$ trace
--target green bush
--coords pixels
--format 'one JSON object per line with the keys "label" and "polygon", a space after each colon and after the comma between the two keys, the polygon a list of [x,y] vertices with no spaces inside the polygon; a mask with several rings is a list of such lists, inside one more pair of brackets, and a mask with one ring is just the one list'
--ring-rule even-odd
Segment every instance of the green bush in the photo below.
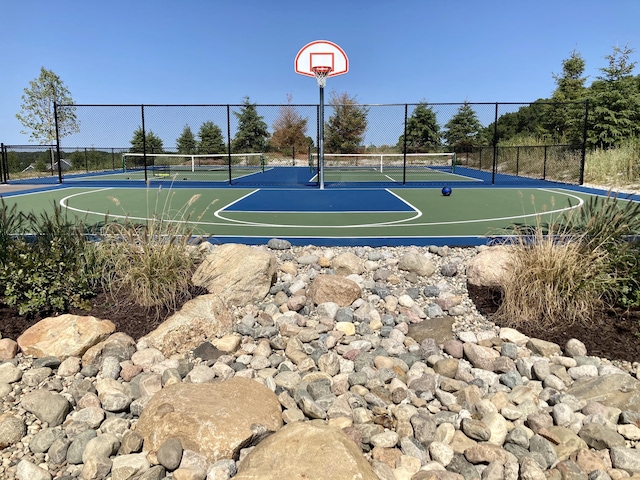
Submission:
{"label": "green bush", "polygon": [[608,302],[614,306],[629,307],[640,307],[640,203],[625,200],[611,193],[605,197],[593,197],[579,209],[568,214],[559,222],[559,226],[582,238],[586,249],[600,248],[606,251],[608,255],[607,273],[614,280],[607,294]]}
{"label": "green bush", "polygon": [[87,299],[96,294],[99,271],[96,267],[95,247],[85,240],[83,225],[69,220],[58,205],[53,206],[53,215],[45,212],[40,215],[17,213],[15,208],[9,209],[2,203],[0,219],[0,241],[3,253],[0,259],[0,297],[8,306],[17,306],[20,315],[30,315],[60,313],[66,311],[71,307],[87,307]]}

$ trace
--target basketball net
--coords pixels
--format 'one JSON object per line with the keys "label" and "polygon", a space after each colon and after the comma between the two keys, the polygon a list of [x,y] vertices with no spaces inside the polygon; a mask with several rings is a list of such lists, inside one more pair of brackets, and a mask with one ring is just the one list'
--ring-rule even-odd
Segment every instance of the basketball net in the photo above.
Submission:
{"label": "basketball net", "polygon": [[313,67],[312,71],[313,71],[319,87],[324,88],[326,84],[326,79],[329,74],[332,70],[332,68],[328,66],[316,66],[318,67]]}

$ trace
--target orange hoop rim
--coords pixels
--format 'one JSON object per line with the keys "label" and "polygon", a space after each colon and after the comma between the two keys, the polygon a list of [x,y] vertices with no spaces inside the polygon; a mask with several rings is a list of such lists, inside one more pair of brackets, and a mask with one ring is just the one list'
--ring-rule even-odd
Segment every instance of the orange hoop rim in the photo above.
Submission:
{"label": "orange hoop rim", "polygon": [[315,66],[317,67],[313,67],[312,70],[315,74],[325,74],[325,75],[331,72],[332,70],[333,69],[329,66]]}

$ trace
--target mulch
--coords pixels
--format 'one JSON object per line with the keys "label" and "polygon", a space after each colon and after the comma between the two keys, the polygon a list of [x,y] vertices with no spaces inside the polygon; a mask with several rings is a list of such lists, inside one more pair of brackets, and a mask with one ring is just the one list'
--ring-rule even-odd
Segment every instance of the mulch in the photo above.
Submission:
{"label": "mulch", "polygon": [[[589,355],[616,360],[622,360],[630,362],[640,362],[640,308],[633,311],[610,310],[594,312],[592,327],[585,327],[577,325],[552,331],[543,330],[533,325],[519,327],[519,331],[528,336],[556,343],[563,349],[569,339],[576,338],[585,344]],[[125,333],[136,340],[153,330],[175,312],[164,309],[158,312],[134,306],[117,309],[102,293],[92,300],[92,306],[89,310],[73,309],[68,313],[80,315],[90,315],[98,318],[111,320],[116,325],[116,331]],[[16,339],[20,334],[43,318],[43,316],[31,318],[19,315],[16,309],[0,304],[0,332],[4,338]],[[500,294],[496,290],[468,285],[469,294],[479,312],[492,321],[493,314],[499,306]]]}
{"label": "mulch", "polygon": [[[640,309],[630,310],[609,309],[593,312],[591,326],[572,325],[560,327],[551,331],[541,328],[536,324],[521,325],[517,330],[530,337],[553,342],[564,348],[568,340],[574,338],[583,342],[587,349],[588,355],[615,360],[619,360],[631,362],[640,362]],[[468,285],[469,296],[474,302],[478,311],[501,327],[507,326],[492,318],[500,303],[500,292],[491,288]]]}

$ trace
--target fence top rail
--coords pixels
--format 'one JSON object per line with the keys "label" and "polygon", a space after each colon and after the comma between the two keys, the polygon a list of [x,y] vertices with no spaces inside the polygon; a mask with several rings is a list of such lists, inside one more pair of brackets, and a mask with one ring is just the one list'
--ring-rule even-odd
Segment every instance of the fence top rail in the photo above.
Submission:
{"label": "fence top rail", "polygon": [[[470,105],[489,105],[493,106],[498,105],[584,105],[589,101],[586,100],[582,101],[567,101],[563,102],[551,101],[533,101],[511,102],[426,102],[404,103],[380,103],[348,104],[352,105],[378,107],[387,106],[415,106],[419,105],[442,106],[451,106],[467,104]],[[56,104],[60,107],[221,107],[243,107],[247,104]],[[262,107],[280,107],[284,106],[299,107],[317,107],[319,104],[264,104],[252,103],[251,105]],[[330,106],[344,106],[341,104],[334,104]]]}

